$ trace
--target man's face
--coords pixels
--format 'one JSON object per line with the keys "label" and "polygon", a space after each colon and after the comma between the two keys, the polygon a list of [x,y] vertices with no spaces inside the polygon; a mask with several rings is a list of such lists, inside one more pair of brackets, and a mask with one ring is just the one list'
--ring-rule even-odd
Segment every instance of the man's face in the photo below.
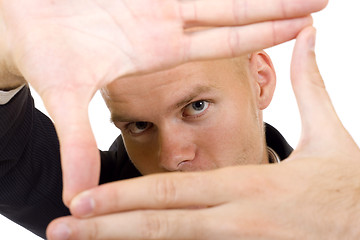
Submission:
{"label": "man's face", "polygon": [[111,113],[114,124],[121,130],[126,149],[130,158],[138,169],[143,175],[165,171],[187,171],[208,170],[228,166],[242,164],[256,164],[268,162],[267,157],[260,103],[261,90],[257,82],[258,73],[256,68],[247,57],[243,57],[241,61],[224,60],[190,63],[165,71],[118,80],[107,87],[102,93]]}

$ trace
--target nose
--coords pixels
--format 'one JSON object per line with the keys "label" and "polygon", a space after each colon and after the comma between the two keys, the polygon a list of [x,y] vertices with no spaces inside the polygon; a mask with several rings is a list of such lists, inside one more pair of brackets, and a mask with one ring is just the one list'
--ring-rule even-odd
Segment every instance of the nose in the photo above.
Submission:
{"label": "nose", "polygon": [[193,143],[191,131],[187,130],[184,128],[178,127],[176,130],[175,126],[168,126],[160,131],[158,136],[159,146],[158,155],[160,167],[165,169],[169,171],[177,171],[181,170],[183,164],[187,164],[191,163],[194,159],[196,155],[196,145]]}

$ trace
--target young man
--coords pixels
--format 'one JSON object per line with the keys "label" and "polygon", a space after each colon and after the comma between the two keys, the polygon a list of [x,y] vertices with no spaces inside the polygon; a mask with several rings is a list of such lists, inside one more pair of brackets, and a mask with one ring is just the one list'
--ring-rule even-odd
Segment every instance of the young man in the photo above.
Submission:
{"label": "young man", "polygon": [[263,51],[254,53],[249,58],[247,55],[236,59],[189,63],[173,69],[151,74],[141,77],[134,77],[122,79],[115,82],[103,89],[102,93],[111,113],[114,124],[121,130],[127,152],[137,168],[143,174],[148,174],[169,171],[189,171],[208,170],[221,167],[243,164],[255,164],[268,163],[268,150],[265,143],[264,126],[262,118],[262,110],[268,106],[272,98],[275,87],[275,73],[269,57]]}
{"label": "young man", "polygon": [[[196,171],[213,169],[228,166],[247,164],[261,164],[278,161],[287,157],[291,153],[291,148],[277,131],[270,126],[264,127],[262,112],[270,103],[275,87],[275,73],[270,59],[265,52],[260,51],[233,59],[229,59],[189,63],[167,70],[146,75],[120,79],[103,89],[102,93],[111,112],[114,123],[123,133],[114,143],[108,152],[101,152],[101,183],[166,171]],[[14,97],[12,92],[2,92],[3,104],[0,108],[1,120],[0,162],[1,178],[0,207],[1,213],[38,235],[44,237],[46,228],[50,221],[60,216],[69,215],[69,210],[61,203],[62,183],[60,163],[59,143],[52,122],[45,116],[35,109],[28,88],[24,87]]]}

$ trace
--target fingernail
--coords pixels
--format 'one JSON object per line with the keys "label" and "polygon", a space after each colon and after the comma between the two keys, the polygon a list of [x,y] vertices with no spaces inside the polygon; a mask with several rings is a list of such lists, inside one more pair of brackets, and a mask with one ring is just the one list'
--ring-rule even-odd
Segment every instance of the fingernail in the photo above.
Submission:
{"label": "fingernail", "polygon": [[86,217],[91,216],[95,206],[95,202],[93,198],[87,193],[84,193],[74,199],[71,205],[71,212],[76,216]]}
{"label": "fingernail", "polygon": [[51,240],[68,240],[70,238],[71,232],[70,228],[64,223],[58,223],[55,228],[52,232]]}

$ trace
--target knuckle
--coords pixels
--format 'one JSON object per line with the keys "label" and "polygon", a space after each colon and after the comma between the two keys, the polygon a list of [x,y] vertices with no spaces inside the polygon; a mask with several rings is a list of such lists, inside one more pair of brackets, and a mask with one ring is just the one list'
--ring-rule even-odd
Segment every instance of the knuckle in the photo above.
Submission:
{"label": "knuckle", "polygon": [[157,179],[154,185],[155,189],[155,198],[157,202],[158,203],[166,206],[170,206],[171,205],[176,201],[177,197],[176,185],[173,179],[165,177],[162,178],[158,179]]}
{"label": "knuckle", "polygon": [[168,235],[169,227],[169,221],[167,217],[163,215],[159,214],[155,212],[147,211],[148,212],[143,212],[141,218],[143,223],[142,226],[143,226],[141,230],[141,239],[164,239]]}
{"label": "knuckle", "polygon": [[92,240],[93,239],[101,239],[99,235],[99,226],[96,221],[89,221],[90,224],[88,224],[88,229],[90,229],[88,239]]}
{"label": "knuckle", "polygon": [[230,57],[236,57],[239,51],[240,41],[240,37],[237,31],[233,29],[229,29],[228,32],[228,44],[230,53]]}
{"label": "knuckle", "polygon": [[239,1],[237,0],[232,0],[233,17],[235,24],[243,24],[244,20],[246,22],[248,19],[248,0]]}
{"label": "knuckle", "polygon": [[288,10],[286,6],[286,2],[283,0],[282,0],[279,2],[282,15],[284,18],[288,18]]}
{"label": "knuckle", "polygon": [[271,21],[271,43],[269,44],[273,45],[276,45],[278,41],[277,36],[277,22],[275,21]]}

